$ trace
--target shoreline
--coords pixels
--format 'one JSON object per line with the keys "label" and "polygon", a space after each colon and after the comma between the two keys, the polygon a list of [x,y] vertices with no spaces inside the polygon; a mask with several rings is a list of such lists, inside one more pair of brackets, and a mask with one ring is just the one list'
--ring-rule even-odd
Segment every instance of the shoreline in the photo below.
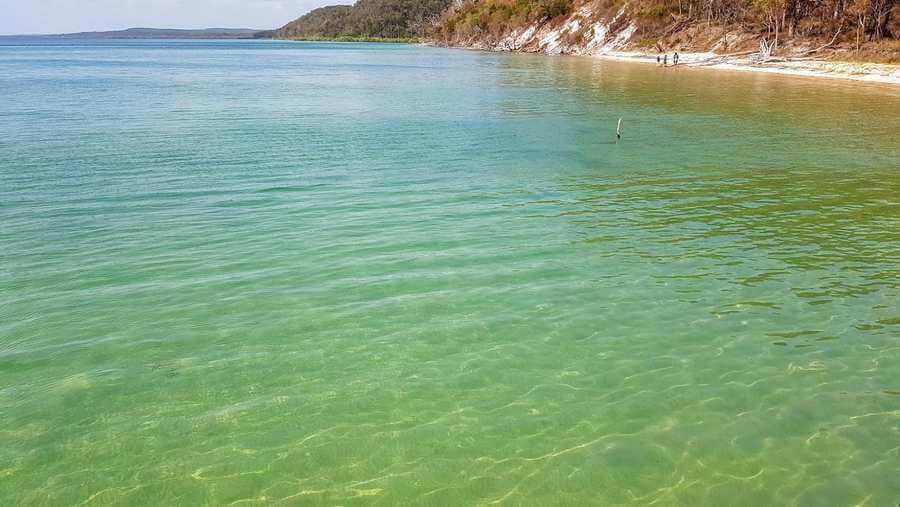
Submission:
{"label": "shoreline", "polygon": [[[869,62],[849,62],[810,58],[778,59],[763,63],[752,61],[747,54],[737,55],[724,55],[711,52],[679,52],[679,67],[774,74],[799,77],[808,77],[892,85],[900,85],[900,64],[888,64]],[[501,53],[537,54],[545,56],[560,56],[583,57],[653,65],[657,65],[656,54],[650,54],[637,51],[607,51],[595,53],[576,53],[498,49],[494,47],[445,45],[431,41],[422,41],[420,45],[479,51]],[[673,51],[668,55],[671,60]],[[670,62],[668,67],[675,67]]]}
{"label": "shoreline", "polygon": [[[680,58],[678,67],[695,68],[777,74],[804,77],[849,80],[894,85],[900,85],[900,65],[856,62],[841,62],[818,59],[780,60],[763,63],[754,62],[747,56],[738,56],[720,55],[710,52],[705,53],[679,53]],[[612,52],[587,55],[596,58],[656,65],[656,55],[625,51],[616,51]],[[669,67],[673,67],[670,62]]]}
{"label": "shoreline", "polygon": [[[754,62],[746,55],[723,55],[710,52],[679,52],[680,60],[677,67],[700,68],[741,72],[750,72],[853,81],[900,86],[900,64],[835,61],[815,58],[777,59],[764,63]],[[207,37],[206,40],[263,40],[305,42],[404,44],[504,53],[541,54],[547,56],[576,56],[636,63],[657,65],[656,55],[635,51],[606,51],[595,53],[577,53],[500,49],[476,45],[464,46],[445,45],[432,40],[413,38],[343,37],[329,38],[220,38]],[[76,40],[76,38],[53,36],[0,36],[0,40],[26,38]],[[151,38],[146,40],[171,40],[163,38]],[[117,40],[112,38],[99,38],[95,40]],[[145,40],[140,38],[124,39],[119,40]],[[667,67],[675,67],[670,63]]]}
{"label": "shoreline", "polygon": [[284,37],[286,38],[274,37],[269,40],[304,42],[330,42],[353,43],[374,43],[397,44],[422,44],[425,42],[420,38],[393,38],[371,37],[356,37],[347,36],[343,37],[320,37],[300,38]]}

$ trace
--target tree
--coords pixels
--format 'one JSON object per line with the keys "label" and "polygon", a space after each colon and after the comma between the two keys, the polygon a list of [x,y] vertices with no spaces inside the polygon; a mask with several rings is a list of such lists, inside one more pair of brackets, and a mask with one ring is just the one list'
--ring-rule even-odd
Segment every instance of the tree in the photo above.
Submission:
{"label": "tree", "polygon": [[788,4],[789,0],[755,0],[756,7],[762,12],[765,17],[765,23],[767,30],[770,36],[774,31],[774,42],[773,49],[778,49],[779,35],[782,28],[783,28],[787,12]]}
{"label": "tree", "polygon": [[872,0],[853,0],[848,9],[849,13],[855,17],[857,23],[856,32],[856,51],[858,54],[860,50],[861,36],[865,31],[869,16]]}

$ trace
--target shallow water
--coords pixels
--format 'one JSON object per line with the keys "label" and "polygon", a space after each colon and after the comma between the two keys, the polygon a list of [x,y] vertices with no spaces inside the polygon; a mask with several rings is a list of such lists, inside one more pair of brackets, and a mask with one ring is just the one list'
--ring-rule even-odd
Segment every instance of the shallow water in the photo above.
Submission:
{"label": "shallow water", "polygon": [[[411,46],[267,42],[1,42],[0,54],[0,505],[136,504],[455,505],[488,504],[897,505],[900,494],[900,89],[880,85],[649,66],[575,58],[489,54]],[[622,117],[625,136],[615,144],[615,123]]]}

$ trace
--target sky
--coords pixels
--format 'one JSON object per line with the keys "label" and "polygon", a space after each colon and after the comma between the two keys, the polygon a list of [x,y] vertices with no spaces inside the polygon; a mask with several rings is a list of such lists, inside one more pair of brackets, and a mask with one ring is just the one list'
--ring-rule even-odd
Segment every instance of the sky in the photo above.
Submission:
{"label": "sky", "polygon": [[328,4],[351,3],[350,0],[0,0],[0,35],[114,30],[132,27],[177,28],[254,28],[267,29],[279,27],[314,8]]}

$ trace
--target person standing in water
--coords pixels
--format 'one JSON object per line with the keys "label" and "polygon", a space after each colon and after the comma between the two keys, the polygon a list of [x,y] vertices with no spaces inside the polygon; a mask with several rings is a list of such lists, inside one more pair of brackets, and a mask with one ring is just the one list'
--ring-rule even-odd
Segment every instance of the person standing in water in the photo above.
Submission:
{"label": "person standing in water", "polygon": [[673,65],[677,65],[679,60],[679,56],[677,52],[678,51],[676,51],[673,56]]}
{"label": "person standing in water", "polygon": [[663,66],[667,66],[668,55],[666,53],[663,57]]}

